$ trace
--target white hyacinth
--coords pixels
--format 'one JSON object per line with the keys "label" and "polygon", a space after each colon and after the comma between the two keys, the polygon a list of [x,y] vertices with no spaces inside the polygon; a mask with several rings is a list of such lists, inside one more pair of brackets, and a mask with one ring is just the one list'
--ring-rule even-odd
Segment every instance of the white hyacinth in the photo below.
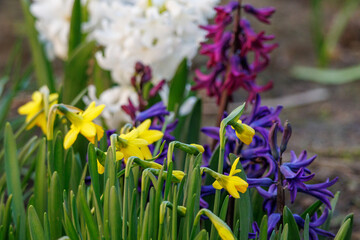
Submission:
{"label": "white hyacinth", "polygon": [[89,3],[89,15],[90,17],[89,26],[96,26],[92,35],[104,48],[104,52],[97,52],[96,57],[100,66],[105,69],[110,70],[114,81],[120,84],[130,84],[130,79],[134,71],[134,65],[138,60],[152,68],[154,84],[163,79],[171,79],[178,65],[184,57],[190,60],[195,56],[200,42],[204,39],[205,32],[198,27],[200,24],[206,24],[207,20],[214,13],[213,7],[218,0],[164,0],[152,1],[148,0],[126,1],[96,0]]}
{"label": "white hyacinth", "polygon": [[72,8],[75,0],[34,0],[30,7],[30,11],[36,18],[36,27],[39,32],[41,40],[45,42],[46,49],[49,57],[52,58],[55,56],[63,59],[67,59],[68,49],[68,41]]}

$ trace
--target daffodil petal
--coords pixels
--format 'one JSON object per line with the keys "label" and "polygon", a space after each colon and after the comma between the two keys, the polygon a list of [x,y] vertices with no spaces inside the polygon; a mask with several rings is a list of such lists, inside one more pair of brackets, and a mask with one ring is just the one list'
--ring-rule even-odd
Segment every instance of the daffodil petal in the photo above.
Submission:
{"label": "daffodil petal", "polygon": [[[39,105],[37,103],[33,102],[29,102],[25,104],[24,105],[20,107],[19,106],[18,113],[22,115],[26,115],[35,111],[38,111]],[[34,116],[37,113],[33,113]]]}
{"label": "daffodil petal", "polygon": [[230,176],[234,175],[236,170],[236,168],[240,158],[239,157],[237,158],[236,159],[232,165],[231,168],[229,175]]}
{"label": "daffodil petal", "polygon": [[95,106],[95,102],[92,102],[90,106],[86,109],[82,115],[85,120],[87,121],[91,121],[100,115],[101,113],[105,107],[105,105],[103,104],[96,107]]}
{"label": "daffodil petal", "polygon": [[149,144],[146,140],[138,138],[134,139],[132,139],[131,142],[132,145],[135,145],[140,147],[143,146],[147,146]]}
{"label": "daffodil petal", "polygon": [[231,181],[233,182],[237,190],[238,191],[242,193],[245,193],[246,192],[248,187],[248,183],[239,177],[235,176],[236,177],[232,177]]}
{"label": "daffodil petal", "polygon": [[104,131],[102,127],[96,124],[94,124],[94,125],[96,129],[97,140],[99,141],[103,136],[104,135]]}
{"label": "daffodil petal", "polygon": [[163,137],[163,133],[161,131],[155,130],[148,130],[142,133],[140,131],[139,138],[145,139],[149,144],[151,144],[159,140]]}
{"label": "daffodil petal", "polygon": [[45,135],[47,132],[47,124],[45,114],[44,115],[43,113],[39,115],[36,120],[36,125],[39,126],[42,130]]}
{"label": "daffodil petal", "polygon": [[97,169],[99,174],[103,174],[104,172],[104,166],[101,165],[99,161],[97,161]]}
{"label": "daffodil petal", "polygon": [[59,95],[57,93],[53,93],[49,95],[49,102],[51,102],[51,106],[52,105],[57,103],[58,102],[54,100],[57,100]]}
{"label": "daffodil petal", "polygon": [[132,156],[135,156],[141,159],[144,159],[144,157],[141,151],[137,146],[131,145],[129,144],[126,148],[122,148],[121,151],[122,153],[123,151],[124,156],[128,156],[126,157],[128,158]]}
{"label": "daffodil petal", "polygon": [[216,189],[221,190],[223,188],[218,181],[213,181],[215,182],[211,185]]}
{"label": "daffodil petal", "polygon": [[124,158],[124,154],[122,152],[118,151],[116,151],[116,161],[118,161]]}
{"label": "daffodil petal", "polygon": [[141,123],[137,128],[140,134],[145,131],[148,130],[151,124],[151,120],[149,119],[147,119]]}
{"label": "daffodil petal", "polygon": [[142,146],[144,147],[140,147],[140,149],[145,159],[151,159],[152,157],[151,151],[150,150],[148,146]]}
{"label": "daffodil petal", "polygon": [[139,133],[140,132],[136,129],[134,129],[129,132],[130,133],[125,134],[121,134],[120,137],[127,140],[136,139],[138,137]]}
{"label": "daffodil petal", "polygon": [[67,134],[65,135],[64,142],[64,149],[66,149],[70,148],[75,141],[79,133],[79,129],[75,128],[76,127],[71,127]]}
{"label": "daffodil petal", "polygon": [[94,123],[90,122],[86,122],[81,124],[80,133],[87,138],[90,142],[94,143],[94,138],[96,134],[96,128]]}
{"label": "daffodil petal", "polygon": [[235,198],[240,198],[240,196],[234,184],[230,182],[226,185],[226,189],[230,195],[231,195]]}

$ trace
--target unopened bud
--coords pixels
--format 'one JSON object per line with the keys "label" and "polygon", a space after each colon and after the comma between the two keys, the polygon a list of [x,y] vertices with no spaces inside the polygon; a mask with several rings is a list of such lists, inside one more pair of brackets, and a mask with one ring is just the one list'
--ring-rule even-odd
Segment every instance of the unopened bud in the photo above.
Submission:
{"label": "unopened bud", "polygon": [[291,136],[292,132],[292,128],[289,122],[287,121],[286,121],[284,126],[284,130],[281,143],[280,148],[280,152],[281,154],[286,150],[288,142]]}
{"label": "unopened bud", "polygon": [[140,62],[136,62],[135,67],[135,72],[138,73],[142,72],[144,69],[144,65]]}
{"label": "unopened bud", "polygon": [[279,159],[279,155],[277,143],[277,136],[278,126],[278,122],[275,122],[272,126],[269,133],[269,144],[271,149],[271,153],[274,159],[277,160]]}

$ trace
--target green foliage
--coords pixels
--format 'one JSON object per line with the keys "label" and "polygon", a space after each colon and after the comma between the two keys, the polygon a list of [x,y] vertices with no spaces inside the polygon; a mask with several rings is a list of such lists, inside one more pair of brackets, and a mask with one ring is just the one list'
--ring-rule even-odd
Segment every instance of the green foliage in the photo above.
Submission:
{"label": "green foliage", "polygon": [[174,76],[170,83],[170,89],[168,106],[168,110],[177,112],[184,98],[184,96],[186,85],[188,81],[188,72],[187,59],[183,59],[179,66],[178,67]]}
{"label": "green foliage", "polygon": [[89,61],[93,56],[96,43],[93,41],[90,42],[84,42],[80,44],[77,48],[73,50],[73,53],[69,56],[67,61],[65,65],[65,71],[63,91],[63,102],[68,104],[72,102],[78,94],[81,91],[87,87],[88,77],[87,73],[89,65]]}
{"label": "green foliage", "polygon": [[35,21],[34,17],[30,14],[30,0],[21,0],[22,10],[24,15],[25,21],[25,27],[30,44],[30,48],[31,50],[36,78],[38,87],[44,86],[42,85],[47,85],[50,91],[55,93],[55,79],[53,73],[52,68],[49,61],[46,56],[44,47],[42,43],[38,39],[38,35],[37,31],[35,27]]}

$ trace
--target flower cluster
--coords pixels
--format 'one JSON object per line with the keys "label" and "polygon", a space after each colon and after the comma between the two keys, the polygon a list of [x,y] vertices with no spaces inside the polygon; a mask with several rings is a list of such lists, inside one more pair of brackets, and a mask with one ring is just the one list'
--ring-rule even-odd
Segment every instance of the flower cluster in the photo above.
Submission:
{"label": "flower cluster", "polygon": [[[269,63],[269,53],[278,45],[266,43],[274,39],[273,35],[267,35],[263,32],[257,33],[252,29],[248,20],[244,19],[238,19],[242,8],[247,13],[252,14],[259,20],[265,23],[269,23],[269,18],[275,10],[271,8],[256,9],[250,5],[244,5],[240,6],[238,2],[232,1],[227,5],[215,7],[217,13],[214,24],[201,27],[208,32],[206,37],[213,42],[202,42],[200,53],[209,57],[207,67],[210,72],[206,74],[196,69],[195,85],[193,87],[194,90],[201,89],[206,89],[209,96],[215,96],[219,103],[221,96],[224,92],[231,97],[233,92],[241,87],[249,93],[248,100],[253,100],[257,93],[267,90],[273,86],[271,82],[263,86],[256,85],[256,75],[266,67]],[[232,22],[234,25],[235,33],[226,29]],[[233,17],[234,11],[237,16]]]}
{"label": "flower cluster", "polygon": [[[204,40],[205,32],[198,29],[198,25],[207,23],[207,18],[212,17],[213,11],[212,7],[217,3],[217,0],[206,0],[182,1],[178,0],[164,1],[157,1],[139,0],[131,3],[119,1],[91,1],[89,4],[89,10],[90,22],[98,26],[93,32],[92,36],[104,47],[104,51],[96,53],[96,57],[101,67],[105,69],[110,70],[114,81],[119,84],[130,85],[130,79],[133,74],[132,66],[140,59],[145,65],[150,65],[153,70],[154,81],[155,85],[163,79],[171,79],[178,65],[184,58],[191,59],[195,56],[199,43]],[[100,15],[106,17],[98,19]]]}
{"label": "flower cluster", "polygon": [[[310,172],[309,165],[315,160],[316,156],[308,157],[305,150],[298,157],[292,150],[290,160],[283,163],[282,154],[286,151],[288,142],[291,136],[291,125],[287,122],[281,127],[279,117],[282,107],[272,108],[265,106],[261,106],[261,100],[258,94],[253,104],[251,113],[242,115],[238,123],[244,123],[255,130],[255,135],[249,146],[244,146],[239,140],[239,135],[235,128],[227,127],[226,132],[227,141],[225,148],[225,157],[232,153],[238,155],[241,163],[246,172],[248,184],[250,188],[256,188],[258,192],[264,199],[263,208],[269,216],[275,215],[272,219],[280,220],[275,216],[279,199],[279,191],[278,186],[281,185],[281,189],[289,191],[291,203],[295,202],[298,191],[314,197],[321,201],[328,209],[331,209],[329,198],[334,198],[333,193],[327,189],[337,182],[337,178],[320,183],[314,184],[309,184],[308,181],[312,180],[315,174]],[[211,127],[206,127],[201,130],[207,135],[218,141],[219,128]],[[311,233],[311,239],[316,239],[314,233],[327,236],[333,235],[327,231],[319,230],[315,230],[315,226],[319,226],[324,223],[317,225],[313,225],[314,229]],[[214,190],[209,186],[202,186],[202,197],[213,194]],[[229,173],[229,177],[233,171],[227,161],[224,161],[224,171]],[[277,143],[277,133],[279,130],[283,132],[282,140],[279,147]],[[304,224],[304,220],[298,217],[297,222],[301,228]],[[271,233],[276,223],[268,230]],[[201,206],[207,206],[207,202],[203,202]],[[254,226],[255,232],[257,228]]]}

